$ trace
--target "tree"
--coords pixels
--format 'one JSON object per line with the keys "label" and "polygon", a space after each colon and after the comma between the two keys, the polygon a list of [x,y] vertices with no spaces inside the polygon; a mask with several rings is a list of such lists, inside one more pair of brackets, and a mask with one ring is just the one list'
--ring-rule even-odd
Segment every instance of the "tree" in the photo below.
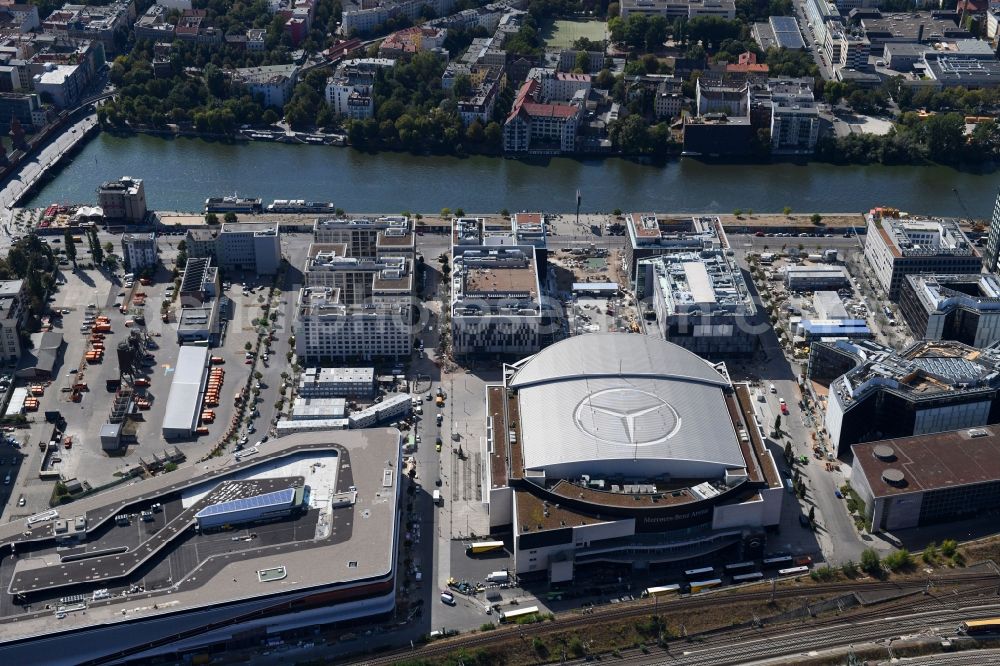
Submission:
{"label": "tree", "polygon": [[784,456],[786,460],[789,464],[793,461],[793,453],[791,441],[787,441],[784,450]]}
{"label": "tree", "polygon": [[105,251],[109,255],[113,253],[114,249],[114,248],[113,244],[109,241],[105,243],[103,247]]}
{"label": "tree", "polygon": [[817,226],[821,224],[822,220],[823,219],[821,215],[817,213],[813,213],[810,218],[812,224],[817,225]]}
{"label": "tree", "polygon": [[67,228],[64,234],[64,241],[66,256],[72,263],[75,270],[77,267],[77,260],[76,247],[71,230]]}
{"label": "tree", "polygon": [[878,575],[881,571],[881,561],[877,552],[872,548],[866,548],[861,555],[860,566],[862,570],[871,575]]}
{"label": "tree", "polygon": [[104,252],[98,240],[97,235],[96,228],[91,227],[88,233],[88,237],[90,240],[91,250],[95,264],[100,264],[103,262]]}
{"label": "tree", "polygon": [[233,224],[238,221],[238,217],[236,213],[231,211],[225,213],[223,218],[226,224]]}
{"label": "tree", "polygon": [[787,217],[791,215],[792,211],[792,207],[786,206],[782,209],[783,214]]}
{"label": "tree", "polygon": [[251,351],[253,347],[251,341],[250,343],[249,341],[245,343],[244,347],[247,352]]}
{"label": "tree", "polygon": [[455,216],[458,217],[464,217],[465,214],[464,209],[460,208],[456,208],[454,212]]}
{"label": "tree", "polygon": [[815,507],[814,505],[810,507],[808,518],[810,525],[815,525],[816,519],[816,514]]}
{"label": "tree", "polygon": [[942,541],[940,548],[942,554],[947,557],[951,558],[956,554],[957,550],[957,542],[952,539],[947,539]]}
{"label": "tree", "polygon": [[218,225],[219,221],[218,216],[214,213],[207,213],[205,216],[205,220],[206,224],[211,225]]}
{"label": "tree", "polygon": [[575,69],[580,70],[581,73],[588,73],[590,65],[590,58],[588,54],[585,50],[581,50],[576,53],[575,62]]}
{"label": "tree", "polygon": [[933,541],[928,543],[923,551],[922,555],[922,559],[925,563],[929,564],[933,564],[936,560],[937,556],[937,550],[936,545]]}
{"label": "tree", "polygon": [[781,415],[777,415],[775,418],[774,424],[774,428],[773,428],[775,432],[780,433],[781,431],[781,425],[782,421],[781,419]]}
{"label": "tree", "polygon": [[450,218],[452,213],[450,208],[445,207],[441,209],[440,213],[440,217],[443,218]]}

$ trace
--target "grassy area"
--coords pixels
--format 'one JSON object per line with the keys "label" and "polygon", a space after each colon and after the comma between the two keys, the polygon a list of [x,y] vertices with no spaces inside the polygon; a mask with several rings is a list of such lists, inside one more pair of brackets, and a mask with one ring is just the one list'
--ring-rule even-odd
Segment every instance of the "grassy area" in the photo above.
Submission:
{"label": "grassy area", "polygon": [[575,40],[581,37],[586,37],[594,41],[599,41],[605,39],[606,33],[606,22],[599,20],[556,20],[544,27],[542,36],[548,46],[554,48],[570,48]]}

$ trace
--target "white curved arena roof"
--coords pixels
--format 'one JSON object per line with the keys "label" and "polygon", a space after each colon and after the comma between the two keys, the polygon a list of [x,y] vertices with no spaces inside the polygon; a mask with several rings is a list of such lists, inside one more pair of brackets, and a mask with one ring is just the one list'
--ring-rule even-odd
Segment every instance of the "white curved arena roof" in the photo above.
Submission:
{"label": "white curved arena roof", "polygon": [[541,471],[548,477],[570,478],[585,473],[651,478],[666,475],[680,478],[719,477],[726,468],[746,466],[723,395],[728,380],[703,359],[681,347],[652,336],[612,333],[577,336],[558,342],[521,363],[507,385],[518,390],[522,445],[525,469]]}

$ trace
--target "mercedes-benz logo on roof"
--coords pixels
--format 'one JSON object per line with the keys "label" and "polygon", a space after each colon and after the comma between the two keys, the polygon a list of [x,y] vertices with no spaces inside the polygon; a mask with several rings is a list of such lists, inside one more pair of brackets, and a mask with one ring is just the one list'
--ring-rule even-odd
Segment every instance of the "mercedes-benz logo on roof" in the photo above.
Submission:
{"label": "mercedes-benz logo on roof", "polygon": [[681,425],[681,417],[671,405],[655,394],[629,387],[619,387],[598,391],[584,398],[576,408],[574,418],[581,430],[594,438],[613,444],[635,446],[653,445],[674,436]]}

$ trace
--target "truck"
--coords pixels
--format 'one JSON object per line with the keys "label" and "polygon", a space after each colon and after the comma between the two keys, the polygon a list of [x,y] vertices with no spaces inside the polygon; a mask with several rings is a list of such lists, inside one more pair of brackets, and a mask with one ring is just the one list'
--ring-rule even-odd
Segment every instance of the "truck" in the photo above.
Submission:
{"label": "truck", "polygon": [[487,575],[484,579],[489,583],[507,583],[509,580],[509,573],[506,571],[494,571]]}
{"label": "truck", "polygon": [[435,505],[442,506],[443,504],[443,498],[441,494],[440,490],[435,489],[433,492],[433,501]]}

